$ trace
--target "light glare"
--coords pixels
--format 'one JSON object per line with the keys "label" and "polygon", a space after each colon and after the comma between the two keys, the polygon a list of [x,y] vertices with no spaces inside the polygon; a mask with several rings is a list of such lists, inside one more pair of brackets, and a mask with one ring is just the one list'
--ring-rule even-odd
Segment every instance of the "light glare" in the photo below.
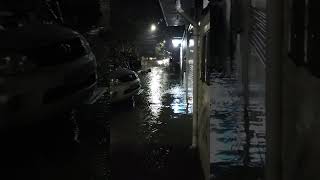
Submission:
{"label": "light glare", "polygon": [[189,41],[189,47],[194,47],[194,41],[195,40],[191,39]]}
{"label": "light glare", "polygon": [[157,30],[156,25],[152,24],[151,26],[151,30],[152,32],[156,30],[156,28]]}
{"label": "light glare", "polygon": [[175,48],[179,46],[181,44],[181,40],[179,39],[173,39],[172,42],[174,48],[175,46]]}

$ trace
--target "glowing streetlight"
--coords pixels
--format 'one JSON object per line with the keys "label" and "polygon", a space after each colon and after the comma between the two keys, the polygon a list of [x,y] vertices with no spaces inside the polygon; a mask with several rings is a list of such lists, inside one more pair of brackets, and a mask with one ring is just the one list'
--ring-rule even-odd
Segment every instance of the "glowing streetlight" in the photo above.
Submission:
{"label": "glowing streetlight", "polygon": [[177,48],[181,43],[181,39],[173,39],[172,42],[174,48]]}
{"label": "glowing streetlight", "polygon": [[152,24],[151,27],[151,32],[157,31],[156,30],[157,28],[155,24]]}
{"label": "glowing streetlight", "polygon": [[189,42],[189,47],[194,47],[194,39],[190,39]]}

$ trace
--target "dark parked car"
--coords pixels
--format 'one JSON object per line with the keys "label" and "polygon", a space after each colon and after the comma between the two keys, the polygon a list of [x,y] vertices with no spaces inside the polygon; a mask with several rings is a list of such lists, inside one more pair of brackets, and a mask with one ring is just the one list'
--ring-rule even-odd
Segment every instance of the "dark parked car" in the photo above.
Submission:
{"label": "dark parked car", "polygon": [[74,106],[87,100],[95,90],[97,81],[96,64],[96,59],[89,46],[88,42],[78,33],[66,28],[56,25],[32,24],[34,25],[21,25],[15,28],[4,28],[0,29],[0,121],[0,128],[10,125],[19,124],[50,117],[69,110]]}

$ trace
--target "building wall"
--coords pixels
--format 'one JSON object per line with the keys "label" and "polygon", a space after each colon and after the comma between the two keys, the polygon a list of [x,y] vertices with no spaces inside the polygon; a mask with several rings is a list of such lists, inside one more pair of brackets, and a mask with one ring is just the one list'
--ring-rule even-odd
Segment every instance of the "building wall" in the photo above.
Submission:
{"label": "building wall", "polygon": [[208,46],[204,47],[202,42],[203,40],[203,36],[208,32],[210,24],[210,14],[208,13],[201,21],[201,30],[199,40],[200,48],[198,52],[199,52],[198,65],[198,80],[197,84],[198,88],[198,143],[201,161],[202,161],[202,165],[206,179],[209,179],[210,175],[210,151],[209,147],[210,142],[209,135],[209,114],[210,98],[209,85],[204,81],[200,80],[201,68],[201,64],[205,62],[200,59],[204,56],[202,56],[203,50],[204,48],[208,48]]}
{"label": "building wall", "polygon": [[[320,133],[320,96],[319,92],[320,88],[320,79],[311,74],[306,67],[297,64],[289,57],[290,29],[291,16],[290,11],[292,0],[279,1],[275,0],[268,0],[268,19],[269,23],[268,32],[269,40],[267,50],[268,61],[266,65],[267,72],[266,93],[267,97],[266,101],[267,111],[267,147],[267,179],[278,180],[319,179],[319,174],[318,161],[320,157],[320,142],[316,140]],[[297,61],[303,62],[301,58]]]}
{"label": "building wall", "polygon": [[[193,29],[186,28],[186,32],[182,40],[181,53],[182,51],[181,57],[184,59],[181,59],[182,63],[183,69],[188,77],[191,75],[194,76],[193,71],[193,63],[196,63],[198,68],[197,81],[192,83],[197,83],[198,97],[198,105],[197,110],[198,114],[197,133],[197,144],[203,172],[205,176],[206,180],[209,180],[210,174],[210,160],[209,155],[210,149],[209,142],[210,144],[209,133],[209,104],[210,97],[208,84],[200,79],[201,71],[201,59],[202,55],[201,53],[203,48],[208,48],[202,46],[202,42],[203,42],[202,38],[208,29],[209,17],[209,13],[203,18],[201,19],[201,23],[199,39],[198,43],[200,47],[197,52],[198,60],[197,62],[194,61],[195,50],[194,47],[190,47],[189,40],[194,38],[192,34]],[[192,88],[194,84],[188,84],[188,88]],[[194,45],[196,47],[196,41]],[[204,30],[206,26],[206,31]]]}
{"label": "building wall", "polygon": [[313,76],[304,66],[298,66],[286,55],[288,51],[289,38],[290,6],[291,0],[287,0],[284,9],[284,43],[284,56],[281,64],[282,66],[281,76],[282,80],[282,135],[282,155],[283,179],[287,180],[304,179],[319,179],[319,165],[318,167],[320,156],[320,143],[317,139],[320,135],[320,84],[320,78]]}
{"label": "building wall", "polygon": [[318,170],[318,159],[320,159],[320,142],[314,139],[320,136],[320,113],[319,109],[320,105],[320,79],[314,77],[305,69],[297,66],[289,59],[285,59],[283,63],[282,74],[283,78],[282,101],[283,102],[282,106],[283,142],[283,166],[285,179],[294,179],[298,177],[301,179],[316,179],[319,177]]}

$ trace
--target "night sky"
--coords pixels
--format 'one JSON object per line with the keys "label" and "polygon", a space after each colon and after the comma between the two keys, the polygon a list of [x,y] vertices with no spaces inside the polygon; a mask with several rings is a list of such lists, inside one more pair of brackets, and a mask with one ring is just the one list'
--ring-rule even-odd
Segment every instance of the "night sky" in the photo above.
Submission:
{"label": "night sky", "polygon": [[128,30],[141,32],[145,30],[153,23],[159,21],[162,17],[162,12],[157,0],[111,0],[111,13],[112,21],[111,19],[112,28],[122,32],[126,32],[131,39],[130,35],[133,33],[128,32]]}
{"label": "night sky", "polygon": [[[171,38],[176,35],[173,27],[168,28],[163,18],[163,15],[158,0],[111,0],[111,31],[108,39],[113,42],[118,41],[126,41],[135,44],[138,49],[140,55],[153,55],[156,43],[165,40],[169,43]],[[88,2],[95,2],[99,0],[59,0],[63,6],[62,7],[63,15],[77,14],[80,18],[82,24],[94,24],[94,14],[95,10],[90,10],[91,6],[87,6]],[[0,4],[3,8],[2,3],[10,5],[11,8],[22,10],[20,11],[36,10],[36,5],[42,0],[2,0]],[[152,24],[157,25],[157,31],[151,33],[150,28]],[[81,6],[82,2],[87,2],[86,6]],[[181,27],[178,36],[182,34]],[[76,6],[71,6],[73,2]],[[71,7],[69,9],[65,7]],[[67,20],[66,16],[64,20]],[[75,29],[79,31],[79,28]]]}
{"label": "night sky", "polygon": [[[127,40],[134,43],[140,50],[140,54],[145,55],[152,55],[156,43],[165,40],[169,39],[167,31],[171,28],[166,28],[166,23],[164,22],[162,13],[161,8],[157,0],[111,0],[111,27],[115,36],[113,37],[122,40]],[[150,27],[153,23],[157,25],[158,31],[151,33],[150,31]]]}

